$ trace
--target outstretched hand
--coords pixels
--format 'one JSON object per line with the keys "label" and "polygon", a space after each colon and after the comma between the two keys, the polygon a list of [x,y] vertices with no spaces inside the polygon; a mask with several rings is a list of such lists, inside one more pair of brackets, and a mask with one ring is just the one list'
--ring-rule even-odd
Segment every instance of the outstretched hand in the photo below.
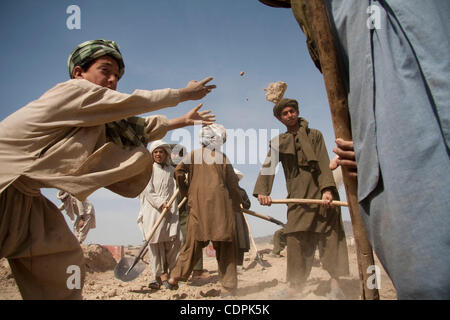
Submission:
{"label": "outstretched hand", "polygon": [[202,125],[208,125],[214,123],[216,119],[214,114],[210,114],[211,110],[198,111],[203,105],[204,104],[199,104],[194,108],[184,115],[186,124],[187,126],[190,125],[198,124],[201,122]]}
{"label": "outstretched hand", "polygon": [[355,158],[354,146],[353,141],[348,141],[341,138],[337,138],[335,142],[337,146],[332,151],[338,155],[330,162],[330,169],[333,170],[337,168],[340,165],[346,168],[350,176],[355,177],[357,176],[357,166]]}
{"label": "outstretched hand", "polygon": [[205,85],[213,79],[213,77],[208,77],[200,81],[192,80],[187,84],[185,88],[179,89],[180,95],[180,100],[182,101],[193,100],[198,100],[203,98],[215,88],[216,88],[216,85]]}
{"label": "outstretched hand", "polygon": [[211,110],[198,111],[204,104],[199,104],[184,115],[178,118],[172,119],[169,120],[169,126],[168,130],[171,130],[197,124],[208,125],[214,123],[216,119],[214,114],[210,114]]}

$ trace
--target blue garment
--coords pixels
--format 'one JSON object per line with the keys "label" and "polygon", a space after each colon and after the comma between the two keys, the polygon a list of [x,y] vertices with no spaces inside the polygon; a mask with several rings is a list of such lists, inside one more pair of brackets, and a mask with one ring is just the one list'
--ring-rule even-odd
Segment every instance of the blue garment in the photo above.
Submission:
{"label": "blue garment", "polygon": [[[328,0],[327,4],[345,72],[353,137],[358,168],[358,195],[362,217],[375,252],[393,281],[399,299],[450,299],[450,148],[450,0]],[[367,22],[371,17],[376,18],[375,28],[369,28]]]}

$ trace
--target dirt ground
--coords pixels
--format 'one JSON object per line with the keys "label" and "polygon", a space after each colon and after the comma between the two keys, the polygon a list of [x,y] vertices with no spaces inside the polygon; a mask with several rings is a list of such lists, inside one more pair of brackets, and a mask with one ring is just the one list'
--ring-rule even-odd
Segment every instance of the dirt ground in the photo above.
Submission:
{"label": "dirt ground", "polygon": [[[218,280],[217,265],[215,257],[209,257],[204,250],[204,269],[209,270],[210,278],[200,281],[181,282],[178,290],[172,291],[163,287],[156,291],[148,288],[148,284],[153,279],[149,265],[134,281],[124,282],[114,277],[114,269],[116,262],[110,252],[99,245],[83,245],[87,267],[87,274],[82,297],[87,300],[171,300],[182,299],[189,300],[220,299],[219,292],[220,284]],[[275,300],[280,299],[278,294],[286,288],[286,251],[281,251],[282,257],[273,257],[269,256],[272,246],[268,241],[257,241],[257,246],[264,259],[271,266],[264,268],[255,262],[255,250],[245,254],[243,267],[238,267],[238,286],[237,295],[226,299],[245,300]],[[291,298],[297,300],[328,300],[329,284],[329,274],[322,269],[316,252],[316,259],[304,290]],[[354,246],[349,245],[350,276],[341,278],[341,287],[345,295],[345,300],[360,300],[360,287],[355,250]],[[14,279],[9,268],[8,260],[0,259],[0,300],[20,300],[21,297]],[[392,300],[397,298],[395,290],[390,280],[375,256],[376,264],[381,268],[381,280],[379,292],[382,300]],[[137,248],[126,248],[124,255],[128,256],[137,253]],[[143,259],[148,261],[148,256]]]}

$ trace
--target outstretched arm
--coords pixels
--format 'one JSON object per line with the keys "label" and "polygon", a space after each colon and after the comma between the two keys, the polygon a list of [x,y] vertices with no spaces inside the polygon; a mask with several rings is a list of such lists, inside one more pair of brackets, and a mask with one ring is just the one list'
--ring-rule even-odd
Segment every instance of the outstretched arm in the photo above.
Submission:
{"label": "outstretched arm", "polygon": [[213,79],[213,77],[208,77],[200,81],[193,80],[189,82],[185,88],[183,88],[179,89],[180,97],[180,102],[181,102],[189,100],[197,100],[201,99],[209,93],[217,86],[213,85],[206,85],[207,83]]}
{"label": "outstretched arm", "polygon": [[178,118],[170,119],[169,122],[168,130],[173,130],[179,128],[196,124],[200,124],[205,125],[212,124],[215,120],[215,114],[208,114],[212,111],[208,110],[202,111],[198,111],[204,104],[199,104],[184,115]]}

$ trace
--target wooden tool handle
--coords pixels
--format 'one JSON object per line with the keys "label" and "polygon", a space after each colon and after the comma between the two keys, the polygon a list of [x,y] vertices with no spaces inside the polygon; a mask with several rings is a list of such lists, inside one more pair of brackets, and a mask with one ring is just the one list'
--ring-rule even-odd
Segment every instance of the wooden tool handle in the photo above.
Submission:
{"label": "wooden tool handle", "polygon": [[[296,199],[292,198],[294,199],[272,199],[272,204],[289,204],[293,203],[304,204],[323,204],[324,202],[323,200],[317,199]],[[348,207],[348,203],[347,202],[337,201],[332,201],[331,204],[335,206],[344,206]]]}
{"label": "wooden tool handle", "polygon": [[184,205],[187,200],[187,197],[184,197],[180,203],[178,205],[178,209],[179,209]]}
{"label": "wooden tool handle", "polygon": [[285,224],[280,221],[269,216],[266,216],[262,214],[246,209],[242,208],[242,212],[259,218],[263,219],[276,224],[283,226],[285,226]]}
{"label": "wooden tool handle", "polygon": [[157,221],[153,227],[150,233],[148,238],[146,238],[147,244],[150,241],[166,214],[169,210],[168,208],[169,208],[176,199],[179,193],[179,189],[177,189],[169,200],[166,208],[164,208],[162,212]]}
{"label": "wooden tool handle", "polygon": [[168,211],[168,207],[170,207],[177,197],[179,193],[179,189],[176,189],[175,193],[172,196],[169,200],[167,207],[163,209],[163,210],[155,225],[153,227],[148,238],[146,238],[146,242],[145,243],[141,248],[138,254],[130,267],[125,273],[126,276],[134,267],[137,263],[142,257],[150,241],[157,229],[162,220]]}

